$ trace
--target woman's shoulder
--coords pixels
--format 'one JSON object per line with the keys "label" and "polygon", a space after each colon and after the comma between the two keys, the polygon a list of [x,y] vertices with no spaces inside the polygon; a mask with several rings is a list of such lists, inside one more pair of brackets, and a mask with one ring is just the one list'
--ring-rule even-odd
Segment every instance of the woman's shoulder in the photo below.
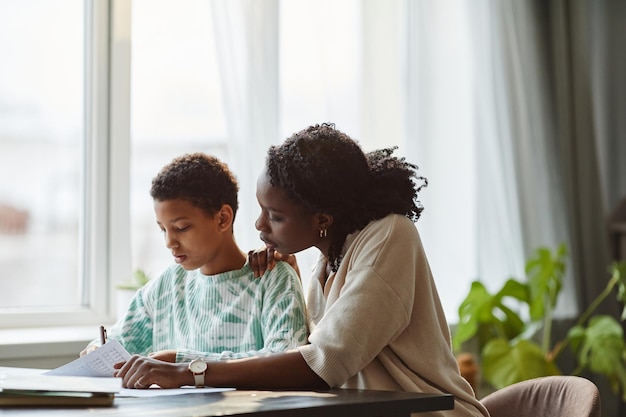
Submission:
{"label": "woman's shoulder", "polygon": [[411,252],[421,246],[421,241],[415,225],[410,219],[405,216],[397,214],[389,214],[383,218],[372,221],[364,228],[360,231],[348,237],[344,247],[344,252],[355,251],[362,254],[366,254],[370,257],[372,262],[379,257],[382,252],[386,253],[401,254],[407,251]]}
{"label": "woman's shoulder", "polygon": [[403,215],[392,213],[380,219],[372,221],[359,233],[364,235],[375,234],[394,235],[395,238],[398,235],[404,235],[413,237],[417,235],[417,230],[415,224],[410,219]]}

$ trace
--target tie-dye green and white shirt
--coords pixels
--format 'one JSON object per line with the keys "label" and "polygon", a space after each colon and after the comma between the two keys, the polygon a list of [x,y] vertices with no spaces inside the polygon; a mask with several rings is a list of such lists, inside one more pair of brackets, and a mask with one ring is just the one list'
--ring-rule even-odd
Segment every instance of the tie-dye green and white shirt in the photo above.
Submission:
{"label": "tie-dye green and white shirt", "polygon": [[[305,344],[307,340],[307,329],[305,313],[305,303],[301,283],[295,271],[286,263],[278,262],[273,270],[266,272],[262,278],[255,278],[248,262],[242,269],[211,276],[202,275],[199,270],[187,271],[178,265],[172,265],[159,276],[149,281],[133,298],[126,315],[107,331],[109,339],[116,339],[132,354],[144,355],[161,350],[176,349],[176,362],[185,362],[197,357],[213,360],[245,357],[286,350]],[[97,345],[99,341],[95,340],[89,343]]]}

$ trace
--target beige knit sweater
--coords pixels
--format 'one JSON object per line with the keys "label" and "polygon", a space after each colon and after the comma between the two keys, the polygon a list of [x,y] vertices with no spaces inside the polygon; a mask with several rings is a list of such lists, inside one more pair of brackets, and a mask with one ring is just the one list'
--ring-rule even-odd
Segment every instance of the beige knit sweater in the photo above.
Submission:
{"label": "beige knit sweater", "polygon": [[406,216],[390,215],[383,219],[372,222],[359,232],[349,236],[344,246],[344,257],[337,273],[330,276],[323,287],[327,260],[322,256],[314,270],[310,285],[307,302],[310,331],[309,344],[298,348],[311,369],[333,387],[454,394],[455,410],[419,415],[424,416],[488,416],[488,412],[476,399],[471,387],[461,376],[450,345],[450,334],[433,278],[415,225]]}

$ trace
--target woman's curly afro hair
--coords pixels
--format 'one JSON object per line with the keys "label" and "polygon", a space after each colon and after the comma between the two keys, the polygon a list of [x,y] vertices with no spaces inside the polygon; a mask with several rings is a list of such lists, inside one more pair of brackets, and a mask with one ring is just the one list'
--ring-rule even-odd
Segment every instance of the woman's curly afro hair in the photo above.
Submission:
{"label": "woman's curly afro hair", "polygon": [[271,184],[281,188],[298,204],[303,206],[311,212],[323,212],[333,216],[333,239],[328,256],[333,270],[337,269],[341,261],[341,251],[347,235],[363,228],[371,221],[382,218],[391,213],[402,214],[415,221],[419,218],[423,208],[417,197],[418,192],[427,184],[426,178],[416,176],[417,166],[391,155],[396,148],[384,149],[365,154],[357,142],[331,124],[326,123],[309,127],[291,136],[281,146],[272,146],[268,152],[266,164]]}

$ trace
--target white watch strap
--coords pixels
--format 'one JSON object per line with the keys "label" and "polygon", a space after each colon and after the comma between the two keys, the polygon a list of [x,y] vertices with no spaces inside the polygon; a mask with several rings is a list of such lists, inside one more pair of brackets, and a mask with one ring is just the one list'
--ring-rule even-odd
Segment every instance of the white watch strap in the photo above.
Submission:
{"label": "white watch strap", "polygon": [[204,372],[200,374],[194,374],[195,386],[198,387],[204,387],[205,383],[204,378]]}

